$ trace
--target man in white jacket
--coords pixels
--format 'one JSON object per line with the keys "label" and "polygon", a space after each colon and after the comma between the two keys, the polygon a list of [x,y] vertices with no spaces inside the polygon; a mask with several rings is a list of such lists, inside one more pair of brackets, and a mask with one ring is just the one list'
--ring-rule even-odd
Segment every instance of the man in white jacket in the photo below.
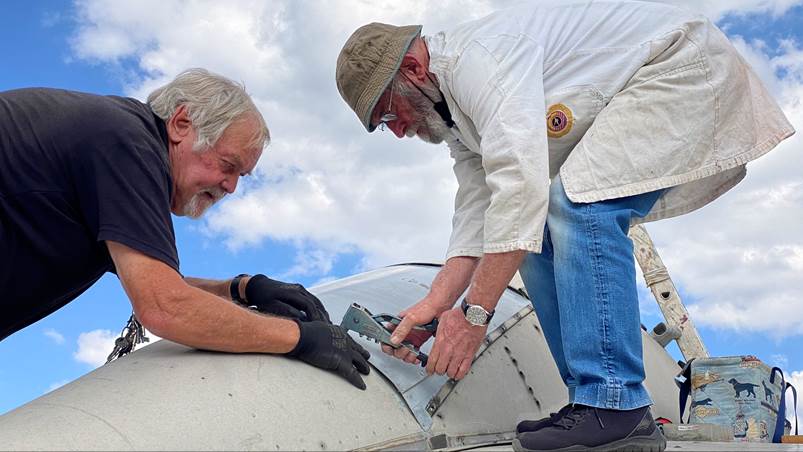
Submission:
{"label": "man in white jacket", "polygon": [[[568,389],[569,404],[551,417],[518,424],[515,450],[575,450],[576,446],[597,449],[662,450],[666,445],[648,410],[652,402],[645,388],[633,250],[627,232],[632,224],[680,215],[703,206],[736,185],[745,176],[745,164],[769,151],[794,131],[774,101],[724,35],[705,18],[668,5],[641,2],[607,1],[541,7],[528,5],[496,13],[431,36],[420,37],[421,27],[371,23],[354,32],[339,55],[336,76],[339,92],[369,132],[385,125],[400,138],[413,135],[432,143],[448,142],[459,184],[446,262],[426,297],[401,313],[405,319],[394,332],[394,341],[406,339],[412,327],[439,318],[439,329],[426,370],[458,379],[466,376],[499,298],[515,271],[519,268],[560,373]],[[385,351],[409,362],[417,362],[413,353],[388,347]],[[457,307],[452,307],[467,288],[467,294]]]}

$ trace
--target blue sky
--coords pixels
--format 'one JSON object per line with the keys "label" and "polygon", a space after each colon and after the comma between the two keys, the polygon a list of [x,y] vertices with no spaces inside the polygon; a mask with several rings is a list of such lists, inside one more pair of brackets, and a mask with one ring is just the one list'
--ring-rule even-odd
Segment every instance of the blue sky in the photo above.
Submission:
{"label": "blue sky", "polygon": [[[424,34],[440,29],[471,2],[459,0],[444,3],[440,11],[418,11],[425,3],[365,13],[347,0],[334,14],[290,2],[219,3],[139,2],[129,4],[89,0],[4,2],[0,14],[0,91],[33,85],[139,97],[187,66],[205,66],[246,83],[266,117],[275,138],[254,179],[202,221],[174,220],[183,274],[224,279],[243,272],[264,274],[309,285],[394,262],[441,260],[448,235],[454,184],[447,152],[429,146],[399,142],[384,134],[365,135],[337,96],[331,77],[336,50],[349,31],[370,20],[425,23]],[[739,191],[691,216],[648,227],[689,307],[712,355],[754,354],[803,378],[803,302],[778,302],[801,287],[800,234],[803,205],[768,211],[765,222],[750,223],[748,210],[739,221],[727,221],[752,195],[772,186],[792,200],[802,200],[803,182],[790,168],[800,161],[800,141],[786,145],[754,171]],[[130,306],[115,276],[109,275],[64,309],[0,342],[0,414],[93,370],[112,335],[117,335],[130,314]],[[770,84],[800,130],[803,114],[793,106],[803,98],[803,5],[787,2],[710,2],[704,12],[717,21]],[[772,271],[750,259],[741,269],[732,256],[753,256],[752,251],[777,250],[793,253],[782,272]],[[649,327],[662,320],[650,295],[642,290],[642,322]],[[322,30],[320,40],[293,29],[300,17],[310,29]],[[472,10],[475,16],[507,2],[480,2]],[[712,267],[734,279],[722,283],[707,275]],[[258,24],[285,30],[280,34],[249,21],[250,15],[271,18]],[[177,17],[179,10],[189,23],[175,26],[165,17]],[[739,317],[740,310],[756,311],[752,318]],[[764,302],[779,308],[762,309]]]}

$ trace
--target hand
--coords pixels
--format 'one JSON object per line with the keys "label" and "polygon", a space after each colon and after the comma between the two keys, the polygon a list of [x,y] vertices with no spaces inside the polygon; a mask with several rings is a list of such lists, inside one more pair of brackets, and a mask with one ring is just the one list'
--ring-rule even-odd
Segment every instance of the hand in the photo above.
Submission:
{"label": "hand", "polygon": [[462,310],[458,307],[445,312],[439,317],[438,333],[429,357],[426,369],[429,374],[436,373],[440,375],[446,374],[451,378],[458,380],[462,379],[469,371],[475,355],[487,332],[487,326],[474,326],[467,321]]}
{"label": "hand", "polygon": [[[390,326],[394,333],[391,337],[391,341],[399,345],[404,340],[418,348],[432,336],[432,333],[418,330],[413,330],[413,326],[423,325],[429,323],[442,312],[442,309],[438,309],[436,304],[432,302],[429,299],[425,298],[418,303],[399,313],[402,320],[398,326]],[[421,362],[417,359],[417,355],[405,347],[394,348],[386,344],[382,344],[382,348],[383,352],[411,364],[418,364]]]}
{"label": "hand", "polygon": [[363,390],[367,387],[358,372],[367,375],[371,372],[367,361],[371,355],[363,348],[349,337],[347,333],[338,326],[321,321],[302,322],[296,321],[299,327],[300,333],[299,341],[295,348],[287,354],[319,368],[332,371],[343,377],[356,387]]}
{"label": "hand", "polygon": [[255,306],[259,312],[295,319],[307,321],[321,321],[331,324],[328,313],[318,298],[307,291],[302,285],[287,283],[271,279],[263,274],[252,276],[245,287],[246,305]]}

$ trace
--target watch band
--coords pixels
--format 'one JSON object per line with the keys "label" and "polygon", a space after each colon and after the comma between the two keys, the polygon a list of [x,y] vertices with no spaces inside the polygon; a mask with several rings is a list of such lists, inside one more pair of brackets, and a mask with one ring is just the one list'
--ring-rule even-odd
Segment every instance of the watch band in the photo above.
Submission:
{"label": "watch band", "polygon": [[239,290],[239,285],[242,278],[251,276],[247,274],[239,274],[231,280],[229,288],[230,292],[231,299],[235,302],[242,304],[246,304],[246,301],[240,297]]}

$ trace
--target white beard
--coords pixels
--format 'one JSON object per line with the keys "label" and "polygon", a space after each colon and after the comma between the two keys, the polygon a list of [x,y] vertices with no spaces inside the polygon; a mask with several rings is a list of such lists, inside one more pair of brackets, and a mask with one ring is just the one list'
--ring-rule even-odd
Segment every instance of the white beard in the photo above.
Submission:
{"label": "white beard", "polygon": [[426,130],[424,133],[419,133],[420,127],[411,133],[408,129],[408,136],[417,135],[421,140],[433,144],[438,144],[451,137],[452,133],[449,127],[447,127],[445,121],[441,118],[439,114],[430,107],[428,111],[422,112],[422,121],[423,125]]}
{"label": "white beard", "polygon": [[[191,218],[196,219],[202,216],[205,211],[225,196],[226,192],[219,188],[210,188],[197,193],[182,207],[182,214]],[[210,200],[208,195],[212,195],[212,199]]]}
{"label": "white beard", "polygon": [[[408,128],[405,134],[408,137],[418,136],[423,141],[433,144],[438,144],[452,137],[452,132],[441,117],[434,109],[433,102],[414,87],[410,86],[410,82],[393,82],[398,84],[394,86],[399,93],[406,98],[413,108],[418,118],[413,127]],[[441,94],[436,92],[432,93],[435,99]]]}

